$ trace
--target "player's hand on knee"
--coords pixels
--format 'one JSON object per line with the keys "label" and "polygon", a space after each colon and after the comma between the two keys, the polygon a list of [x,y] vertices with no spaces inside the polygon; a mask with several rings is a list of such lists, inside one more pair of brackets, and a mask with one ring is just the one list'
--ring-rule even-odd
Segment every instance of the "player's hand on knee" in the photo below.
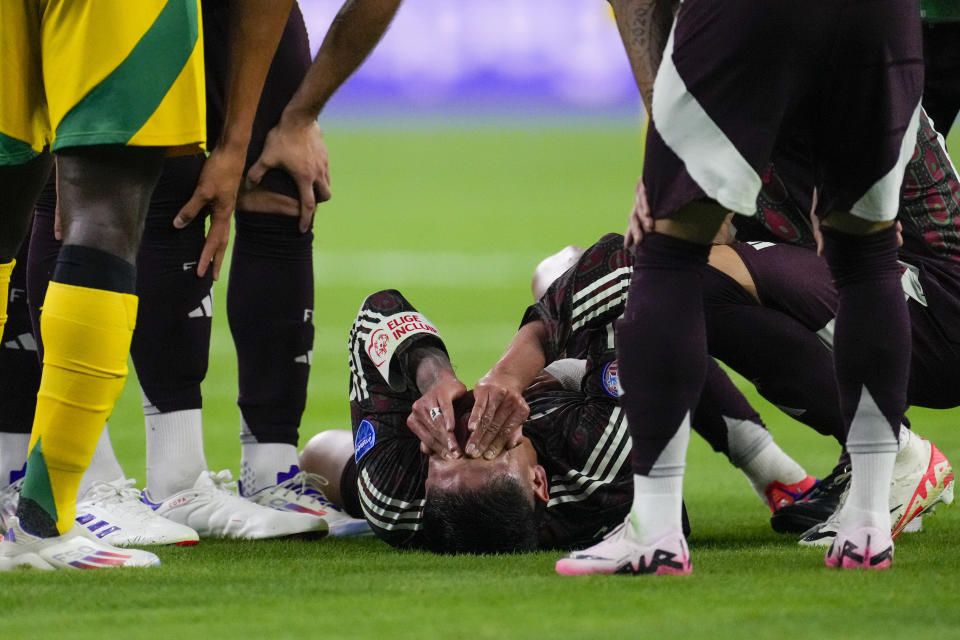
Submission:
{"label": "player's hand on knee", "polygon": [[246,189],[254,189],[269,169],[282,169],[289,174],[296,184],[299,192],[300,208],[299,230],[304,233],[310,229],[317,204],[331,199],[330,177],[328,153],[322,138],[322,132],[316,120],[308,115],[304,116],[285,113],[280,122],[267,134],[263,152],[247,173]]}
{"label": "player's hand on knee", "polygon": [[647,200],[642,177],[638,181],[635,190],[635,201],[631,212],[628,219],[628,227],[624,239],[624,243],[625,249],[639,245],[645,235],[654,232],[654,221]]}
{"label": "player's hand on knee", "polygon": [[510,380],[503,380],[488,375],[480,380],[474,390],[475,404],[468,423],[471,434],[465,449],[466,455],[471,458],[482,457],[489,460],[494,458],[502,452],[504,448],[511,448],[519,443],[522,436],[521,427],[529,413],[529,408],[522,395],[522,390],[517,390]]}
{"label": "player's hand on knee", "polygon": [[173,226],[179,229],[185,227],[193,221],[202,210],[206,209],[210,210],[210,226],[206,235],[206,240],[197,267],[197,276],[203,277],[212,264],[214,280],[218,279],[230,234],[230,220],[234,209],[245,160],[245,146],[243,149],[220,146],[215,148],[205,162],[194,193],[174,219]]}
{"label": "player's hand on knee", "polygon": [[435,454],[447,459],[455,459],[461,457],[462,453],[454,433],[456,417],[454,413],[453,402],[466,393],[466,388],[461,381],[454,377],[447,377],[426,391],[413,405],[407,420],[408,427],[421,440],[421,451],[429,455]]}

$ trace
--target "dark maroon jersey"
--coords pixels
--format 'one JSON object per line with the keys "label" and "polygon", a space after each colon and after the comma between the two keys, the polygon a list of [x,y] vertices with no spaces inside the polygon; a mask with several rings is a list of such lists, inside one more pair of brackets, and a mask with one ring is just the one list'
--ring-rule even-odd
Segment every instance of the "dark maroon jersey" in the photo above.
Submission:
{"label": "dark maroon jersey", "polygon": [[[366,299],[350,332],[351,408],[355,450],[355,484],[343,487],[345,504],[357,504],[378,537],[397,547],[419,547],[422,543],[422,511],[424,503],[427,457],[420,452],[418,438],[406,427],[406,419],[419,394],[403,356],[414,346],[428,344],[444,348],[439,337],[430,331],[381,339],[381,331],[429,324],[397,291],[382,291]],[[624,518],[632,500],[629,429],[616,403],[616,373],[612,336],[591,347],[588,338],[579,354],[596,353],[582,391],[553,391],[529,399],[531,414],[523,430],[531,440],[550,479],[550,497],[541,531],[541,547],[572,547],[595,541]],[[542,318],[558,333],[584,335],[584,325],[598,330],[593,336],[607,336],[602,320],[579,318],[584,323],[572,330],[574,316],[556,317],[546,304],[528,312],[525,319]],[[588,283],[571,271],[551,287],[550,294],[559,299]],[[587,254],[587,261],[617,247],[617,253],[622,253],[622,237],[609,236]],[[562,314],[584,306],[574,305],[555,309]],[[604,316],[608,325],[620,314],[616,311]],[[604,269],[584,270],[602,279]],[[615,305],[622,308],[625,286]],[[389,372],[389,385],[384,378],[383,371]]]}
{"label": "dark maroon jersey", "polygon": [[[943,143],[943,139],[933,128],[925,113],[921,112],[916,147],[906,170],[898,219],[903,227],[904,246],[901,251],[901,260],[912,264],[916,261],[943,260],[960,265],[960,180]],[[734,219],[738,239],[748,241],[775,241],[811,248],[815,246],[808,213],[811,207],[811,193],[801,185],[811,184],[809,167],[805,162],[803,153],[787,154],[793,149],[787,149],[778,155],[763,176],[763,186],[757,201],[757,214],[753,218],[737,215]],[[851,155],[851,163],[857,160]]]}

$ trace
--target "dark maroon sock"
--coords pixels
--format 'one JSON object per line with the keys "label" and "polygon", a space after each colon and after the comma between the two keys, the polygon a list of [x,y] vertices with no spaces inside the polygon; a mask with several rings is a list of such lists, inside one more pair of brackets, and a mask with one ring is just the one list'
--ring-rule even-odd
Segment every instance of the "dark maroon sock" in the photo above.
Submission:
{"label": "dark maroon sock", "polygon": [[202,165],[202,157],[169,158],[155,191],[147,218],[137,264],[137,294],[139,298],[137,325],[131,345],[131,354],[145,398],[153,408],[146,407],[144,411],[164,413],[202,408],[201,384],[207,372],[212,318],[211,270],[202,279],[196,275],[197,263],[205,241],[203,220],[199,219],[183,229],[173,228],[172,220],[191,195]]}
{"label": "dark maroon sock", "polygon": [[10,281],[8,293],[7,319],[0,341],[0,432],[25,434],[31,432],[41,371],[37,342],[34,337],[27,301],[26,273],[28,266],[28,251],[29,243],[25,241],[22,245]]}
{"label": "dark maroon sock", "polygon": [[314,332],[312,320],[314,297],[312,254],[313,232],[299,233],[297,219],[285,216],[237,211],[236,230],[227,297],[228,319],[238,356],[239,391],[238,404],[247,427],[259,443],[276,443],[297,444],[299,424],[305,404]]}
{"label": "dark maroon sock", "polygon": [[865,387],[897,437],[906,405],[906,391],[911,351],[909,314],[901,284],[901,270],[896,260],[899,246],[896,229],[891,227],[881,232],[865,236],[845,234],[829,229],[823,229],[824,254],[830,267],[839,299],[834,345],[837,376],[844,422],[848,430],[861,397],[862,391]]}
{"label": "dark maroon sock", "polygon": [[621,403],[629,420],[634,449],[633,468],[636,474],[646,475],[681,424],[686,414],[695,408],[706,376],[707,356],[702,297],[701,271],[706,263],[710,247],[678,239],[662,234],[653,234],[646,237],[636,251],[634,269],[625,312],[615,327],[620,380],[624,392]]}

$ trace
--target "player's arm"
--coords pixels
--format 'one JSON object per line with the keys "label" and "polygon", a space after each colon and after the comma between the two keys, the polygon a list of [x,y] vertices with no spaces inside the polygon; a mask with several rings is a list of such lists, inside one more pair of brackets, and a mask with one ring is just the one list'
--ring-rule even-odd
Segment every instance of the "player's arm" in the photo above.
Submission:
{"label": "player's arm", "polygon": [[678,2],[674,0],[609,0],[639,90],[648,114],[652,112],[652,98],[654,81],[660,64]]}
{"label": "player's arm", "polygon": [[317,118],[328,100],[362,63],[380,40],[390,24],[402,0],[347,0],[333,21],[308,72],[283,112],[280,121],[268,134],[262,154],[248,172],[247,188],[253,188],[270,168],[283,168],[298,185],[300,199],[300,231],[304,232],[309,229],[317,201],[326,201],[331,195],[327,156]]}
{"label": "player's arm", "polygon": [[427,454],[435,453],[447,459],[460,458],[461,452],[454,434],[455,418],[453,402],[466,392],[466,387],[457,377],[446,353],[437,347],[428,346],[415,348],[405,355],[405,365],[411,371],[421,397],[413,403],[411,413],[407,420],[407,426],[421,440],[421,450]]}
{"label": "player's arm", "polygon": [[522,325],[503,355],[490,371],[480,379],[474,389],[475,404],[468,422],[468,429],[472,432],[465,449],[467,457],[495,458],[505,448],[511,448],[520,442],[521,428],[529,413],[529,409],[523,397],[523,392],[540,374],[547,362],[545,347],[547,339],[547,328],[542,321],[536,320]]}
{"label": "player's arm", "polygon": [[182,228],[189,224],[204,207],[209,207],[211,212],[210,226],[197,269],[198,276],[203,276],[212,262],[214,278],[218,278],[230,233],[230,220],[235,204],[242,175],[253,122],[265,79],[291,9],[293,0],[274,0],[268,3],[257,0],[233,0],[229,39],[230,59],[226,88],[227,94],[225,119],[220,141],[205,162],[194,194],[174,220],[174,227]]}

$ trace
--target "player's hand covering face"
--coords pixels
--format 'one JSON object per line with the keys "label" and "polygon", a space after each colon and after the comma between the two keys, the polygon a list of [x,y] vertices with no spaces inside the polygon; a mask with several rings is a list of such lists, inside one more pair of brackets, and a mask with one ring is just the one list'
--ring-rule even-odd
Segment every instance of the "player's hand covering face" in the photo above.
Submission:
{"label": "player's hand covering face", "polygon": [[521,428],[529,413],[529,408],[522,395],[522,389],[517,391],[514,381],[505,376],[488,374],[478,382],[474,390],[475,404],[468,423],[468,429],[471,433],[465,449],[466,456],[475,458],[481,456],[488,460],[495,458],[506,448],[512,448],[518,445],[522,438]]}
{"label": "player's hand covering face", "polygon": [[456,416],[454,406],[455,401],[465,395],[467,391],[465,385],[450,373],[441,377],[436,384],[429,388],[412,406],[412,410],[407,420],[407,426],[421,441],[420,449],[427,455],[435,454],[445,459],[454,459],[462,457],[462,453],[455,434]]}
{"label": "player's hand covering face", "polygon": [[247,173],[246,189],[253,190],[269,169],[283,169],[292,177],[299,191],[300,207],[299,229],[303,234],[310,229],[317,203],[329,200],[331,195],[328,153],[323,141],[321,129],[315,119],[309,117],[298,119],[285,115],[281,120],[267,135],[263,152]]}
{"label": "player's hand covering face", "polygon": [[197,275],[203,277],[212,263],[214,280],[218,279],[221,266],[229,239],[230,231],[230,221],[236,202],[237,194],[244,167],[246,149],[223,145],[218,145],[206,160],[193,195],[180,211],[172,223],[177,228],[183,228],[190,224],[205,207],[210,209],[210,225],[198,264]]}

